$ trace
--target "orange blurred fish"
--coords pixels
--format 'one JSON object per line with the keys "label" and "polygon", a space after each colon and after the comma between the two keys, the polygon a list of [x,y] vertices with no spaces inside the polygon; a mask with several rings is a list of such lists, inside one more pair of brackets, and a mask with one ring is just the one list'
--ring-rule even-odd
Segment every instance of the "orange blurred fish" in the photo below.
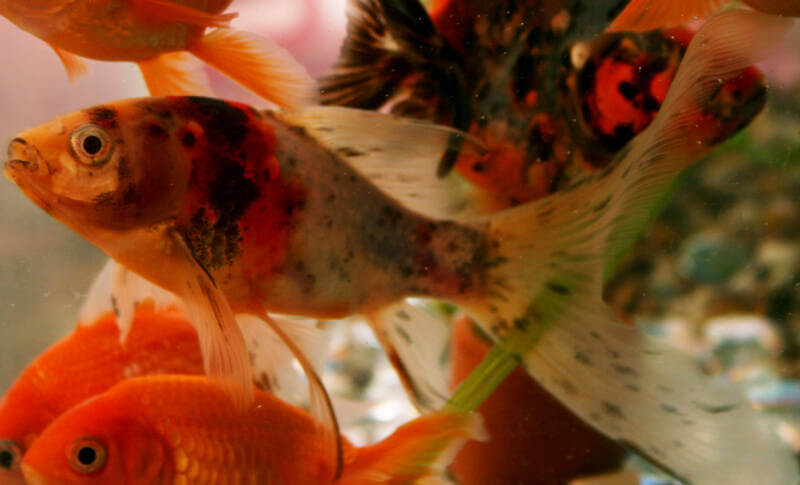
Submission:
{"label": "orange blurred fish", "polygon": [[[187,376],[153,376],[127,380],[101,395],[66,412],[44,432],[25,456],[21,467],[30,485],[103,484],[168,484],[234,483],[259,484],[325,484],[335,464],[327,460],[315,433],[315,423],[309,414],[257,390],[255,403],[243,412],[235,408],[220,385],[203,377]],[[361,448],[346,445],[344,471],[337,483],[347,485],[415,483],[425,477],[438,478],[448,463],[436,457],[443,454],[448,461],[466,440],[484,437],[480,417],[471,413],[440,413],[421,417],[401,427],[382,442]]]}
{"label": "orange blurred fish", "polygon": [[[47,42],[60,57],[71,79],[86,71],[85,63],[77,56],[106,61],[129,61],[138,63],[151,95],[205,94],[209,93],[202,67],[189,54],[216,68],[259,95],[283,107],[294,108],[310,102],[313,96],[314,83],[305,70],[287,51],[269,40],[224,27],[236,14],[223,14],[232,0],[122,0],[110,1],[84,0],[4,0],[0,5],[0,13],[22,29]],[[205,33],[206,28],[216,29]]]}
{"label": "orange blurred fish", "polygon": [[202,374],[204,370],[197,334],[183,315],[176,310],[155,311],[152,305],[144,304],[138,308],[125,344],[120,343],[119,331],[113,314],[109,311],[92,323],[78,326],[74,333],[55,344],[34,360],[19,377],[0,402],[0,483],[21,483],[20,462],[25,452],[49,423],[70,408],[90,397],[105,391],[122,380],[136,376],[163,373]]}
{"label": "orange blurred fish", "polygon": [[[659,28],[671,27],[694,20],[707,17],[731,0],[631,0],[624,10],[620,13],[608,28],[609,32],[622,31],[642,32]],[[800,16],[800,0],[742,0],[745,4],[761,12],[785,16],[796,17]]]}

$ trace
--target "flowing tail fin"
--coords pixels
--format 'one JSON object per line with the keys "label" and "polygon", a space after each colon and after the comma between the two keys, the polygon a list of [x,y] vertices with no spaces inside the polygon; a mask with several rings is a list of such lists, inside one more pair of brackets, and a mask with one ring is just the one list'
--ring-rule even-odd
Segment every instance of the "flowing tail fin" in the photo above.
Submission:
{"label": "flowing tail fin", "polygon": [[185,52],[179,51],[163,54],[151,59],[138,62],[138,64],[151,96],[171,96],[184,95],[207,96],[212,93],[202,62]]}
{"label": "flowing tail fin", "polygon": [[219,28],[207,34],[187,48],[191,53],[265,99],[287,109],[297,109],[314,103],[316,84],[302,65],[297,62],[288,51],[271,41],[245,32],[240,32],[225,28]]}
{"label": "flowing tail fin", "polygon": [[[470,101],[459,55],[438,32],[423,5],[417,0],[348,0],[348,32],[342,47],[340,59],[329,74],[320,80],[320,101],[324,104],[374,109],[393,103],[392,113],[404,116],[422,118],[452,126],[460,130],[468,130],[470,122]],[[440,178],[448,173],[456,161],[458,149],[448,151],[441,160],[437,172]],[[459,148],[461,141],[460,137],[453,137],[450,144],[451,148]],[[414,95],[417,90],[425,95]]]}
{"label": "flowing tail fin", "polygon": [[622,323],[601,299],[603,272],[611,253],[630,236],[629,226],[645,220],[650,208],[683,168],[708,152],[706,105],[715,89],[767,55],[777,45],[792,21],[745,11],[730,11],[712,19],[695,35],[656,120],[625,149],[610,169],[553,196],[482,219],[490,240],[486,300],[468,309],[504,351],[517,356],[527,371],[577,415],[601,431],[645,455],[678,477],[698,484],[796,483],[798,474],[796,462],[737,390],[718,385],[687,357]]}
{"label": "flowing tail fin", "polygon": [[442,476],[445,467],[449,464],[466,441],[470,439],[484,440],[486,436],[480,415],[473,413],[461,413],[441,412],[420,417],[400,427],[391,435],[379,443],[359,449],[354,462],[350,463],[338,483],[342,485],[361,485],[395,483],[416,483],[424,478],[426,484],[447,483]]}

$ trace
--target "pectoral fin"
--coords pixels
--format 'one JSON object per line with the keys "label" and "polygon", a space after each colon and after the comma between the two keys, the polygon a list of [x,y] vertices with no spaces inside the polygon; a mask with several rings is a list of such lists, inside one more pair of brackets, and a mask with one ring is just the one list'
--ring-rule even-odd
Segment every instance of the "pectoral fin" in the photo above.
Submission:
{"label": "pectoral fin", "polygon": [[235,403],[243,408],[253,402],[252,370],[249,356],[242,333],[225,296],[215,283],[210,275],[193,257],[191,252],[180,235],[172,233],[174,251],[185,261],[185,269],[181,277],[176,278],[178,286],[175,291],[181,299],[187,315],[197,331],[207,374],[223,382]]}
{"label": "pectoral fin", "polygon": [[55,51],[65,68],[67,72],[70,81],[73,81],[82,75],[86,74],[88,70],[87,65],[82,59],[75,55],[61,49],[51,44],[47,44]]}

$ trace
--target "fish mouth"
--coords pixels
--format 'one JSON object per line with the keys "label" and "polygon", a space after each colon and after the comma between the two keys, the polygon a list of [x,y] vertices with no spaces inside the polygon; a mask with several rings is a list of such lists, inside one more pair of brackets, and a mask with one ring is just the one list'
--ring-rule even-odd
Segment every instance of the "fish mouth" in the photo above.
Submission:
{"label": "fish mouth", "polygon": [[19,179],[18,175],[26,173],[31,174],[36,174],[39,170],[41,157],[36,148],[30,145],[22,138],[16,137],[9,144],[7,152],[7,159],[4,170],[6,177],[18,184]]}

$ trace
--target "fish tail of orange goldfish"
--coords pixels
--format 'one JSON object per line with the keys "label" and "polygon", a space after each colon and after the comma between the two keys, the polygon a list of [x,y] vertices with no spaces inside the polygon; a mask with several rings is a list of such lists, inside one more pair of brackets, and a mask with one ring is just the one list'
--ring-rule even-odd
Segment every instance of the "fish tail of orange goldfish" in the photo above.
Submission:
{"label": "fish tail of orange goldfish", "polygon": [[632,0],[608,27],[607,32],[629,31],[636,32],[643,32],[660,28],[673,27],[700,18],[705,18],[726,3],[726,0]]}
{"label": "fish tail of orange goldfish", "polygon": [[187,52],[180,51],[163,54],[154,58],[137,62],[149,91],[152,96],[208,95],[212,93],[202,63]]}
{"label": "fish tail of orange goldfish", "polygon": [[257,94],[283,108],[290,109],[297,109],[314,103],[316,95],[316,83],[301,64],[294,59],[291,54],[273,41],[247,33],[219,27],[188,46],[188,50],[197,57]]}
{"label": "fish tail of orange goldfish", "polygon": [[354,461],[347,465],[338,483],[342,485],[354,485],[415,483],[419,480],[426,479],[425,483],[450,483],[443,480],[442,474],[464,444],[469,440],[487,440],[481,417],[478,413],[460,412],[440,412],[425,415],[406,423],[385,439],[373,445],[358,449]]}
{"label": "fish tail of orange goldfish", "polygon": [[[578,416],[608,436],[626,444],[672,474],[691,483],[794,483],[798,476],[797,464],[761,415],[750,407],[742,390],[723,385],[704,373],[690,357],[624,323],[602,299],[604,274],[611,258],[635,237],[680,171],[710,150],[704,134],[696,131],[713,92],[766,56],[779,43],[792,21],[737,9],[712,18],[694,37],[662,107],[653,123],[624,149],[609,169],[552,196],[474,221],[485,226],[490,243],[486,259],[485,299],[464,305],[496,344],[497,353],[513,365],[519,362],[527,372]],[[488,362],[482,369],[494,369]]]}

